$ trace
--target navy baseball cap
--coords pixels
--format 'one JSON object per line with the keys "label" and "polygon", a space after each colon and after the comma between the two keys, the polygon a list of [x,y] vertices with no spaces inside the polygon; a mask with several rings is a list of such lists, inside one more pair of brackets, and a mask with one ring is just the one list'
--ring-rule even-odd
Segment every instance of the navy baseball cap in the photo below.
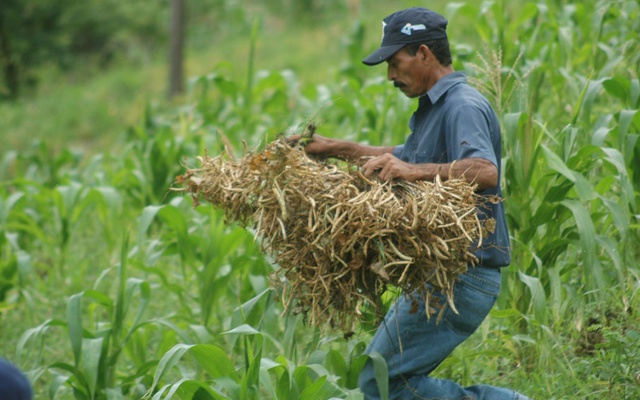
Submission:
{"label": "navy baseball cap", "polygon": [[380,48],[362,60],[365,65],[376,65],[385,61],[404,46],[411,43],[425,42],[447,38],[446,32],[446,28],[448,21],[441,15],[429,9],[418,7],[414,7],[398,11],[384,18],[382,22],[383,30],[383,35]]}

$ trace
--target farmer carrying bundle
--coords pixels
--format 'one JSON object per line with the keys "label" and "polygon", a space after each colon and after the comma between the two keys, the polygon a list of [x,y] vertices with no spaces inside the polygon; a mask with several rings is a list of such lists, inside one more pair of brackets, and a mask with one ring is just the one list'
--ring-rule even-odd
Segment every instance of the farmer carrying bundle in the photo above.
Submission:
{"label": "farmer carrying bundle", "polygon": [[[359,376],[359,385],[366,399],[380,399],[387,390],[390,399],[528,399],[513,390],[486,385],[464,387],[453,381],[430,377],[431,372],[461,343],[477,329],[497,299],[501,283],[500,269],[510,264],[509,236],[502,201],[476,203],[476,194],[486,198],[501,198],[501,135],[499,121],[489,102],[466,82],[465,74],[453,70],[445,18],[429,9],[415,7],[396,12],[384,18],[381,46],[362,61],[368,65],[386,63],[388,79],[406,96],[418,99],[418,106],[409,123],[411,132],[404,144],[393,147],[376,147],[315,135],[304,148],[304,153],[324,158],[340,158],[362,166],[360,172],[340,172],[332,167],[309,163],[308,159],[281,142],[248,159],[246,164],[233,168],[218,159],[203,158],[203,171],[210,166],[219,168],[229,199],[237,202],[226,216],[243,222],[258,221],[264,247],[276,253],[300,305],[313,312],[324,313],[339,326],[345,324],[337,310],[351,309],[357,314],[359,304],[374,303],[380,283],[389,282],[405,289],[379,327],[365,353],[371,355]],[[239,177],[252,177],[244,169],[263,170],[269,178],[255,178],[236,190],[228,183]],[[181,179],[206,198],[202,174],[189,172]],[[385,362],[389,382],[380,382],[381,376],[378,362]],[[430,207],[457,209],[446,217]],[[296,181],[280,181],[296,170],[300,171]],[[304,185],[316,188],[318,193],[309,197]],[[438,318],[429,318],[434,305],[439,306]],[[488,235],[481,235],[485,223]]]}

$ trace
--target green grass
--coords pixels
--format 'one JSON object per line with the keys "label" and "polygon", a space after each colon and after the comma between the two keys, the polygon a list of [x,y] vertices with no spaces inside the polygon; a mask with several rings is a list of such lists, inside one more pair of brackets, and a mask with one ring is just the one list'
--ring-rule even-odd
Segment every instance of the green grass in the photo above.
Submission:
{"label": "green grass", "polygon": [[[348,341],[339,332],[322,334],[290,315],[281,316],[282,307],[269,289],[268,276],[274,267],[260,252],[249,231],[224,224],[223,217],[206,205],[193,209],[188,199],[167,190],[185,158],[195,166],[194,156],[220,151],[223,135],[239,150],[243,138],[252,146],[315,119],[322,134],[390,144],[403,140],[414,103],[401,97],[384,79],[384,67],[366,69],[358,61],[379,42],[379,19],[393,10],[382,2],[361,2],[358,17],[344,11],[306,23],[252,4],[239,20],[225,21],[217,35],[207,36],[209,16],[203,15],[188,53],[187,72],[192,90],[182,98],[166,101],[164,55],[137,64],[122,60],[105,70],[86,66],[67,73],[42,70],[42,86],[16,103],[0,103],[0,133],[5,144],[0,159],[0,334],[3,356],[17,362],[35,383],[37,398],[141,398],[146,392],[153,398],[192,398],[196,391],[201,398],[361,398],[355,384],[372,328],[365,325]],[[637,246],[639,228],[640,86],[637,75],[640,10],[636,3],[593,1],[572,5],[497,1],[485,9],[470,3],[458,9],[450,25],[458,70],[483,63],[471,49],[482,49],[482,38],[489,43],[482,53],[489,63],[473,74],[502,112],[505,168],[504,187],[513,245],[513,264],[503,273],[503,291],[497,306],[480,330],[439,367],[437,375],[469,384],[486,383],[512,387],[539,399],[633,399],[639,397],[640,276]],[[258,36],[250,36],[256,16],[262,18]],[[443,2],[433,8],[448,13],[454,9]],[[506,98],[513,84],[518,84],[512,98]],[[495,96],[496,87],[504,87],[503,95]]]}

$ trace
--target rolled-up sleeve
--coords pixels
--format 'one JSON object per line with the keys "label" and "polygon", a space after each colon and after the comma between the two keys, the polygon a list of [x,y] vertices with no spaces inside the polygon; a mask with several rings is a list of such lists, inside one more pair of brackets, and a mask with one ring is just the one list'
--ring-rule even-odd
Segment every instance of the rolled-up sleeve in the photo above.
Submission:
{"label": "rolled-up sleeve", "polygon": [[404,148],[404,144],[400,145],[398,145],[394,147],[393,151],[393,155],[396,157],[401,159]]}

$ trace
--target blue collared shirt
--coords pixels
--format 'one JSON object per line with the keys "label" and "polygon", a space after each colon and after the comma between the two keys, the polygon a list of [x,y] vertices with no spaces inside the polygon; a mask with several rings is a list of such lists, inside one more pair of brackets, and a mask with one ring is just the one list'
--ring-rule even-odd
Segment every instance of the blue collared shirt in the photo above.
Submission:
{"label": "blue collared shirt", "polygon": [[[420,97],[418,108],[411,117],[409,124],[411,133],[404,144],[395,147],[393,154],[405,162],[414,163],[447,163],[466,158],[482,158],[494,163],[501,177],[501,135],[499,121],[489,102],[476,90],[467,84],[466,75],[461,72],[454,72],[442,78],[424,95]],[[499,202],[479,206],[479,215],[481,219],[494,218],[496,222],[495,232],[482,240],[482,245],[474,254],[478,257],[480,265],[487,267],[500,267],[510,265],[510,250],[508,230],[503,203]],[[497,187],[477,192],[481,195],[502,197],[499,177]]]}

